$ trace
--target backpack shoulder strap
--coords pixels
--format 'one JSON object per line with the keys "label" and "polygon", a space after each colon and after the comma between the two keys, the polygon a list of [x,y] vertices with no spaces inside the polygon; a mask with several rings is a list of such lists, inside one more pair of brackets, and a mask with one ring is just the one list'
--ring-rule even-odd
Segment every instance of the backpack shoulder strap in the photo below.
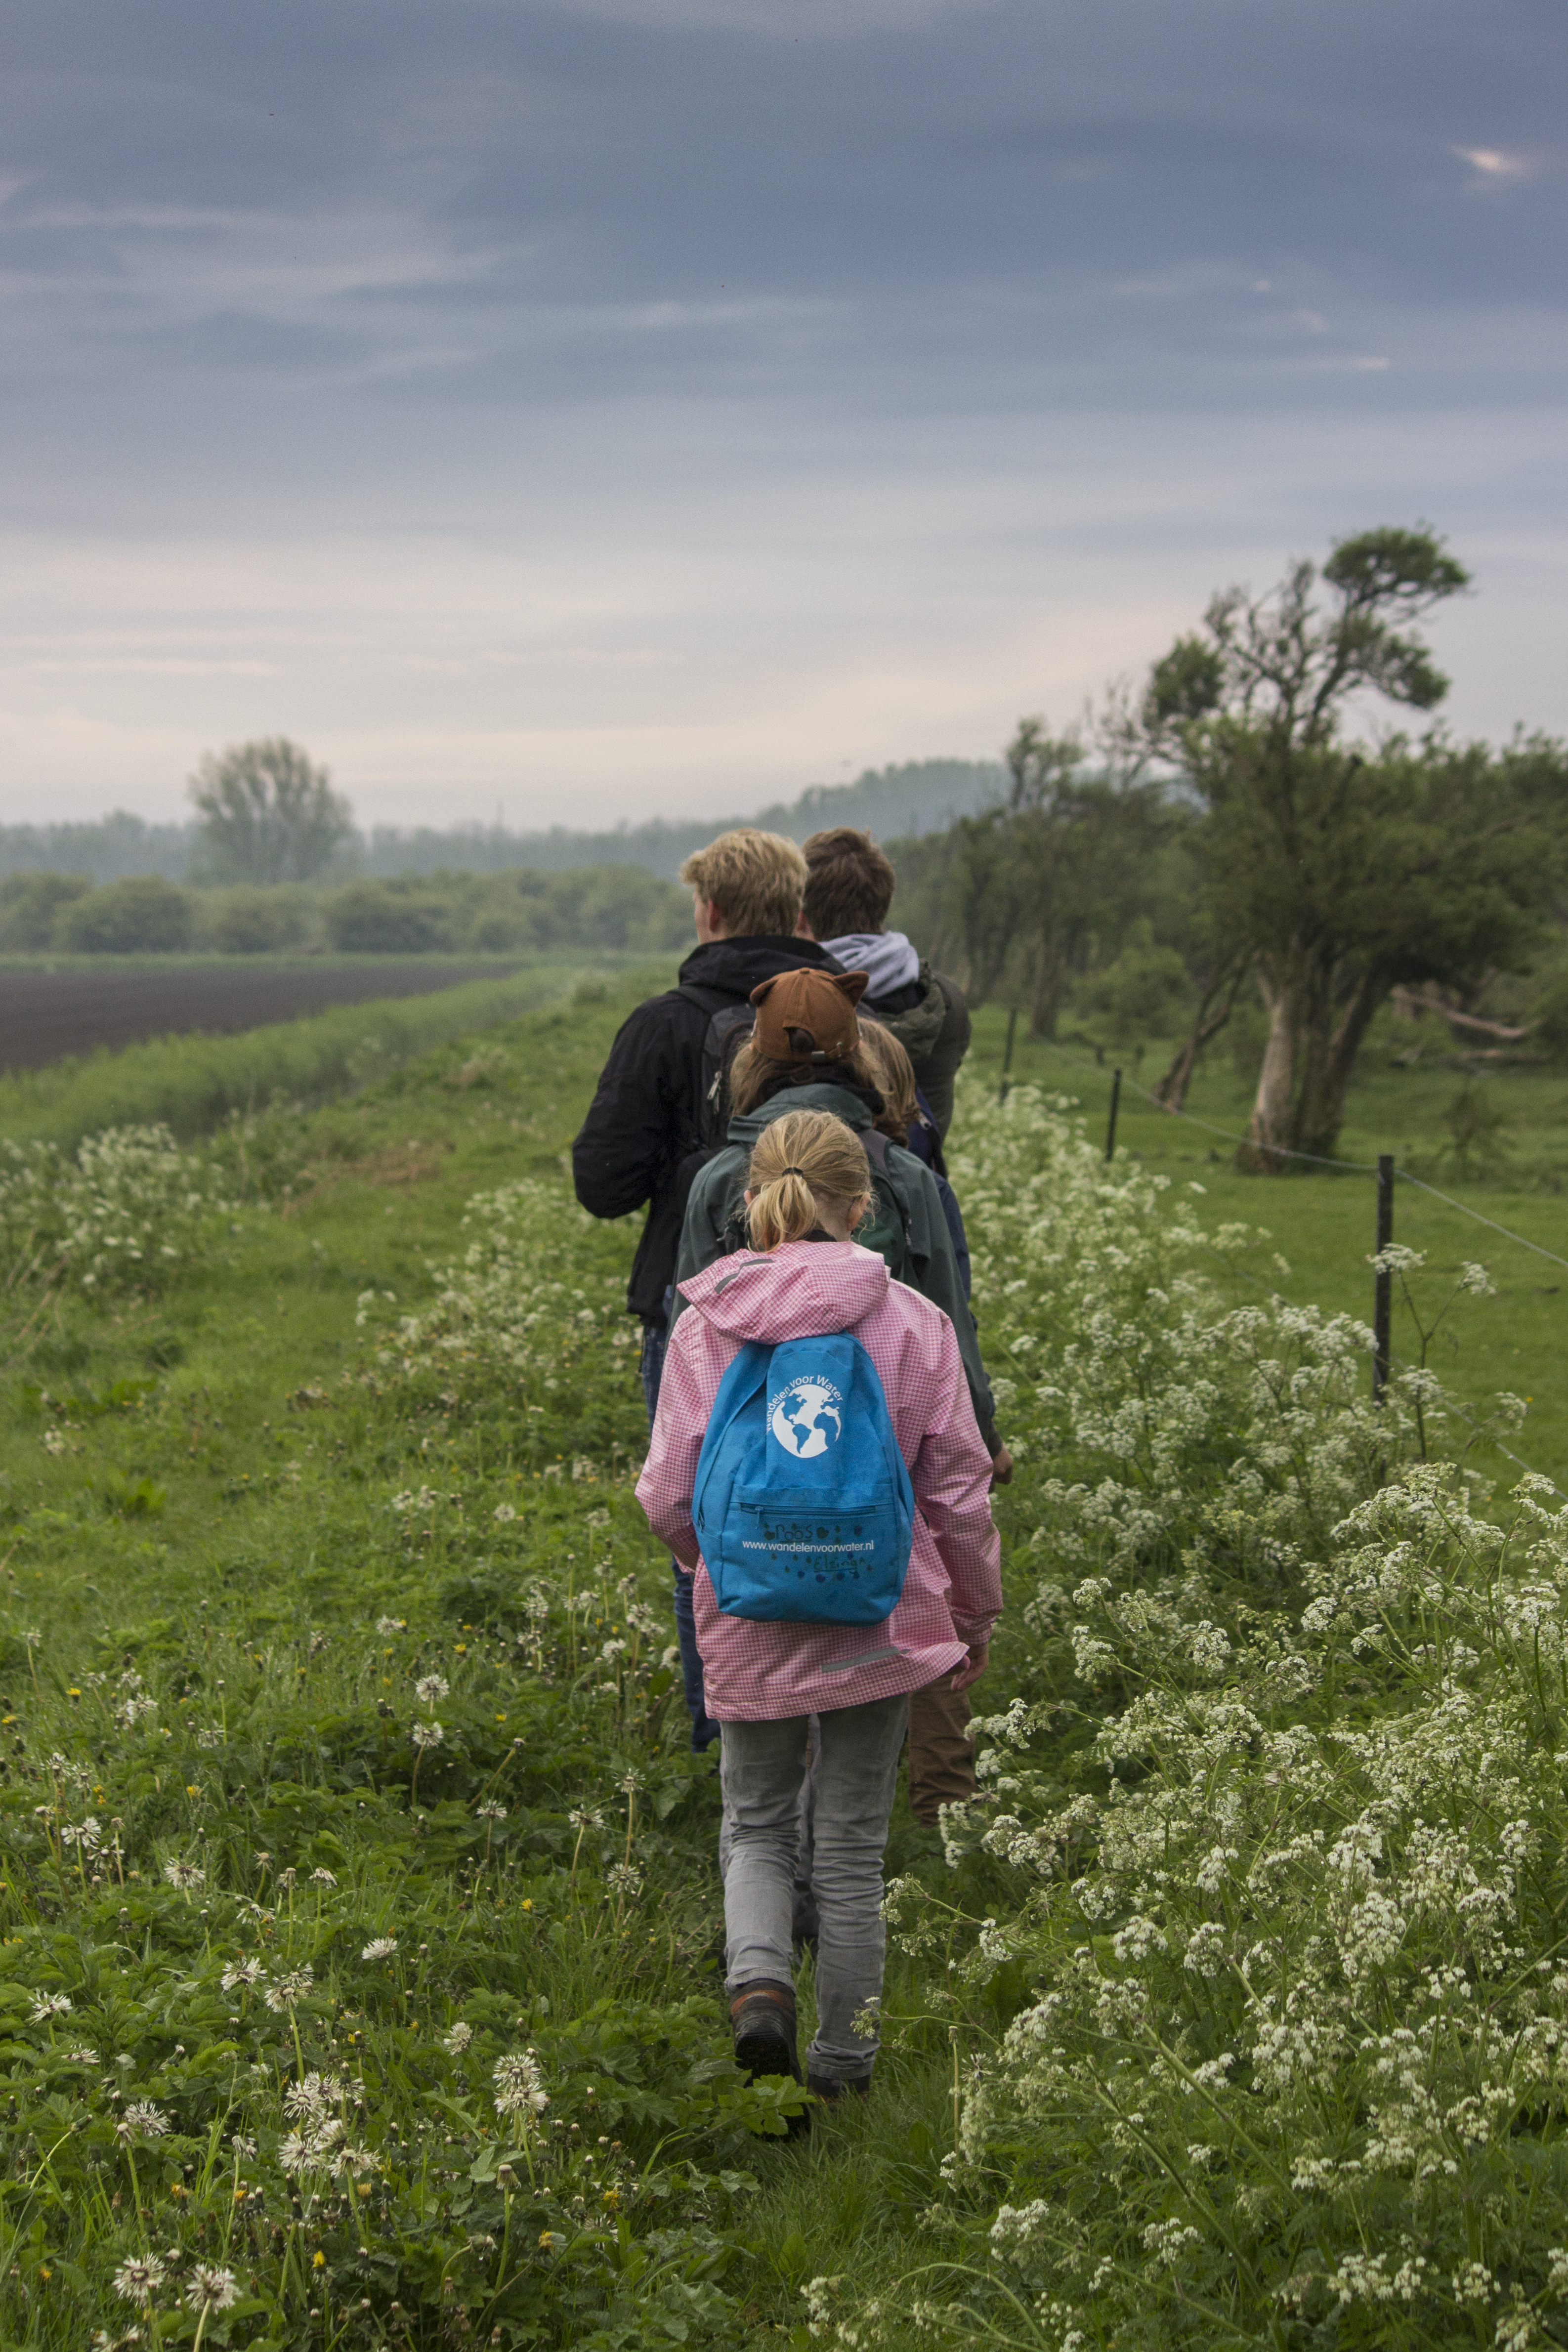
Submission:
{"label": "backpack shoulder strap", "polygon": [[730,1061],[754,1024],[754,1009],[747,999],[737,1000],[731,992],[692,983],[682,983],[676,992],[708,1014],[701,1042],[693,1109],[693,1131],[688,1149],[690,1153],[707,1156],[724,1140],[724,1105]]}
{"label": "backpack shoulder strap", "polygon": [[877,1129],[868,1129],[860,1132],[859,1139],[879,1190],[894,1205],[907,1241],[910,1222],[906,1206],[894,1171],[889,1161],[889,1139]]}
{"label": "backpack shoulder strap", "polygon": [[754,1009],[748,1003],[729,1005],[712,1014],[703,1042],[701,1087],[699,1115],[705,1145],[713,1149],[724,1140],[731,1066],[736,1054],[752,1033],[755,1019]]}
{"label": "backpack shoulder strap", "polygon": [[875,1197],[883,1209],[889,1212],[898,1232],[898,1264],[889,1257],[889,1269],[897,1279],[904,1279],[911,1258],[909,1213],[889,1163],[889,1139],[873,1127],[859,1131],[858,1138],[867,1157]]}

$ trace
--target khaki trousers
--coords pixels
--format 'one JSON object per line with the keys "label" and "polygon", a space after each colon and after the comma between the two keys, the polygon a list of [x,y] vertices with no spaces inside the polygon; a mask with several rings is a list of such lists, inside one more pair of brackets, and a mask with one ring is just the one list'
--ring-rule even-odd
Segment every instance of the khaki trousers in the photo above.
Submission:
{"label": "khaki trousers", "polygon": [[950,1670],[933,1683],[910,1694],[908,1733],[910,1804],[917,1819],[926,1825],[936,1825],[941,1804],[972,1801],[976,1789],[973,1745],[968,1731],[972,1710],[968,1692],[952,1691]]}

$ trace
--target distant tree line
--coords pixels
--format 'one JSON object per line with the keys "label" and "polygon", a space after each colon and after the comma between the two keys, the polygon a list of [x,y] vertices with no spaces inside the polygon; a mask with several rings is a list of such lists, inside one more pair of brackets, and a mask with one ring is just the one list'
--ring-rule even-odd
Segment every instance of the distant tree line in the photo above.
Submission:
{"label": "distant tree line", "polygon": [[[1447,688],[1418,631],[1425,615],[1468,585],[1465,570],[1428,530],[1382,529],[1338,541],[1321,567],[1300,562],[1267,594],[1226,589],[1134,689],[1117,689],[1083,726],[1053,734],[1040,718],[1022,720],[1001,764],[936,761],[873,772],[743,819],[801,837],[828,823],[863,824],[889,840],[900,877],[894,919],[963,980],[973,1001],[1016,1006],[1037,1034],[1136,1055],[1159,1044],[1169,1058],[1154,1091],[1179,1108],[1200,1056],[1223,1038],[1255,1090],[1245,1158],[1268,1171],[1295,1152],[1332,1157],[1358,1054],[1390,1003],[1430,1005],[1472,1041],[1568,1059],[1568,750],[1522,733],[1502,748],[1455,741],[1434,719]],[[285,739],[266,739],[204,761],[189,788],[197,814],[184,887],[168,876],[39,867],[40,833],[0,832],[0,948],[35,951],[276,951],[316,943],[351,953],[536,952],[560,945],[672,950],[690,937],[688,901],[666,877],[723,822],[652,824],[609,834],[374,835],[371,846],[416,871],[353,877],[370,852],[326,772]],[[131,852],[138,820],[114,817],[100,830],[118,856]],[[1418,716],[1422,732],[1383,723],[1386,710]]]}
{"label": "distant tree line", "polygon": [[973,998],[1014,1003],[1047,1038],[1069,1017],[1091,1043],[1181,1037],[1156,1092],[1179,1107],[1200,1054],[1235,1023],[1257,1076],[1245,1158],[1258,1169],[1279,1169],[1288,1151],[1332,1157],[1357,1057],[1373,1020],[1396,992],[1422,992],[1484,1031],[1487,997],[1540,1052],[1568,1053],[1568,749],[1522,734],[1501,749],[1457,742],[1432,724],[1420,735],[1363,731],[1378,702],[1431,714],[1447,691],[1415,625],[1468,583],[1462,568],[1429,530],[1377,530],[1340,541],[1321,569],[1301,562],[1266,596],[1228,589],[1154,667],[1142,692],[1113,694],[1092,729],[1052,736],[1039,719],[1024,720],[1006,753],[1006,789],[936,840],[900,845],[897,920],[963,977]]}
{"label": "distant tree line", "polygon": [[359,882],[320,893],[298,885],[189,888],[157,876],[126,877],[96,887],[83,877],[47,872],[15,874],[0,879],[0,951],[135,954],[204,952],[259,954],[313,950],[396,955],[438,952],[524,955],[567,948],[664,952],[690,940],[689,894],[639,867],[605,866],[553,875],[525,868],[492,876],[451,872],[414,879]]}
{"label": "distant tree line", "polygon": [[122,810],[92,823],[0,826],[0,874],[54,871],[100,883],[156,874],[176,882],[262,885],[295,878],[345,882],[359,877],[390,878],[457,871],[503,873],[523,866],[551,873],[612,865],[639,867],[673,880],[684,858],[729,824],[755,824],[799,841],[823,825],[860,824],[885,837],[919,837],[988,803],[1001,785],[1002,769],[995,761],[928,760],[868,770],[849,785],[809,787],[794,802],[730,817],[647,823],[592,832],[559,827],[542,832],[510,831],[501,824],[405,828],[310,825],[286,845],[280,844],[275,811],[257,803],[258,754],[278,752],[282,772],[298,775],[300,762],[331,793],[330,778],[293,744],[276,740],[235,747],[217,760],[204,761],[193,782],[199,793],[212,792],[221,805],[187,824],[154,824]]}

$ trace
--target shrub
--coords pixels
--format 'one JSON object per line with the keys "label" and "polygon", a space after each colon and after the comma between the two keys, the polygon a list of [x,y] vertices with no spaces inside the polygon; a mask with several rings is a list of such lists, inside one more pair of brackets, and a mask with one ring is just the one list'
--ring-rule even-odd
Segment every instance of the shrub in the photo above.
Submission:
{"label": "shrub", "polygon": [[200,929],[203,943],[226,953],[267,953],[295,945],[306,935],[306,906],[297,895],[285,889],[240,887],[203,894],[200,908]]}
{"label": "shrub", "polygon": [[49,872],[13,874],[0,880],[0,948],[34,952],[46,951],[54,942],[58,920],[63,910],[89,892],[93,886],[86,876]]}
{"label": "shrub", "polygon": [[49,1144],[0,1144],[0,1256],[6,1291],[62,1280],[94,1297],[129,1288],[153,1289],[191,1261],[212,1218],[226,1208],[212,1172],[200,1160],[182,1152],[166,1127],[113,1128],[83,1141],[69,1159]]}
{"label": "shrub", "polygon": [[425,955],[455,943],[450,907],[429,889],[407,889],[395,882],[353,882],[323,903],[322,919],[327,924],[327,939],[345,955]]}
{"label": "shrub", "polygon": [[420,953],[448,949],[455,943],[452,910],[442,896],[423,887],[368,881],[349,886],[324,901],[323,916],[331,945],[344,952]]}
{"label": "shrub", "polygon": [[55,944],[65,950],[95,953],[176,952],[190,947],[195,913],[191,895],[159,876],[126,877],[84,894],[65,906],[55,927]]}
{"label": "shrub", "polygon": [[688,944],[690,932],[689,898],[675,886],[635,866],[608,866],[547,874],[529,867],[491,875],[440,871],[426,877],[361,882],[335,894],[323,909],[331,943],[342,950],[413,953],[439,950],[496,953],[539,952],[554,947],[663,950]]}
{"label": "shrub", "polygon": [[1157,943],[1147,917],[1134,919],[1116,960],[1074,987],[1072,1010],[1092,1021],[1108,1044],[1119,1050],[1167,1035],[1181,1026],[1184,1005],[1192,990],[1185,964],[1173,949]]}

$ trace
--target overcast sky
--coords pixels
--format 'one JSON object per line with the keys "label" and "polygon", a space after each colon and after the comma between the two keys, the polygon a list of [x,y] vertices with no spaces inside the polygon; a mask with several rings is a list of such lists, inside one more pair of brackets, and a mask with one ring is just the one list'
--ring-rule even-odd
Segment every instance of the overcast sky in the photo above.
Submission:
{"label": "overcast sky", "polygon": [[326,760],[363,822],[570,824],[738,809],[898,758],[993,754],[1023,711],[1065,719],[1110,675],[1142,668],[1227,580],[1267,584],[1287,558],[1371,523],[1431,521],[1476,573],[1476,594],[1434,625],[1460,730],[1568,730],[1564,71],[1568,19],[1561,0],[8,0],[0,79],[0,820],[184,810],[183,782],[205,748],[282,731]]}

